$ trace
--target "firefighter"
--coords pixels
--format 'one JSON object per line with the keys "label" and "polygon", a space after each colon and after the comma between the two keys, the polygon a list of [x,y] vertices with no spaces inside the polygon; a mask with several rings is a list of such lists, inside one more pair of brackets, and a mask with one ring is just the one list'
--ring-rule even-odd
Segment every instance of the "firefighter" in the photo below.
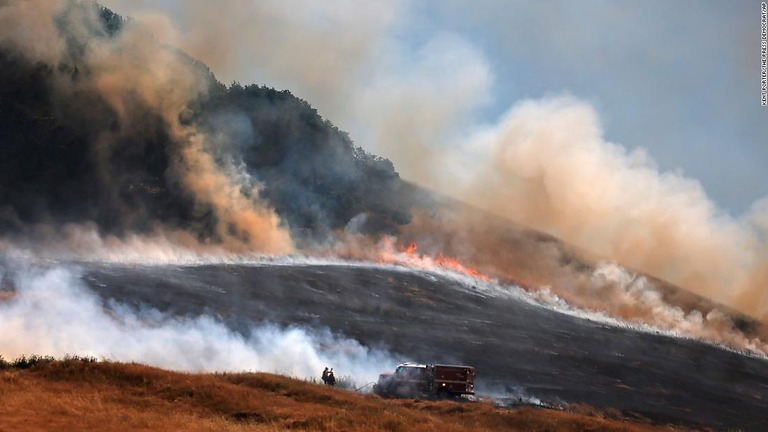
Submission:
{"label": "firefighter", "polygon": [[334,386],[336,382],[333,370],[333,368],[331,368],[327,376],[327,384],[331,386]]}
{"label": "firefighter", "polygon": [[327,385],[329,384],[328,380],[329,378],[329,368],[327,367],[326,366],[324,370],[322,373],[322,381]]}

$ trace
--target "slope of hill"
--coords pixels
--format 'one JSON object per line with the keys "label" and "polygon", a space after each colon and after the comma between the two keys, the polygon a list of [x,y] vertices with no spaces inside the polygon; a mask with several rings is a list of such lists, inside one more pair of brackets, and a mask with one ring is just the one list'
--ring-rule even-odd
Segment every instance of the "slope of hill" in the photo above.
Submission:
{"label": "slope of hill", "polygon": [[[82,235],[129,237],[137,234],[159,237],[197,250],[212,245],[238,252],[282,253],[296,251],[311,253],[360,234],[369,236],[346,257],[377,261],[380,257],[364,253],[385,234],[397,234],[402,246],[414,241],[431,257],[443,253],[491,275],[533,288],[549,286],[555,293],[578,306],[605,311],[620,318],[658,324],[653,305],[635,308],[595,294],[590,282],[599,259],[549,236],[433,195],[400,179],[391,162],[365,152],[306,102],[287,92],[253,85],[224,87],[206,66],[179,51],[158,43],[135,23],[91,2],[73,1],[62,10],[41,8],[40,15],[51,14],[53,29],[28,40],[0,34],[0,184],[0,236],[25,246],[39,242],[44,252],[54,243],[78,246]],[[731,322],[722,325],[764,341],[768,333],[761,324],[656,279],[655,290],[667,306],[707,316],[713,310],[725,311]],[[38,53],[40,43],[59,48],[52,55]]]}
{"label": "slope of hill", "polygon": [[220,243],[227,236],[247,244],[254,231],[231,215],[249,208],[273,210],[296,241],[319,237],[344,227],[355,216],[368,215],[368,229],[387,232],[411,220],[407,206],[398,199],[400,180],[390,161],[367,153],[307,103],[288,92],[253,85],[224,87],[205,66],[179,51],[164,46],[109,10],[86,2],[69,2],[65,11],[55,14],[56,33],[40,43],[65,44],[55,58],[41,57],[20,42],[0,39],[0,184],[0,234],[24,232],[34,225],[46,224],[56,229],[67,223],[95,223],[100,232],[115,234],[150,232],[159,226],[186,231],[199,238]]}
{"label": "slope of hill", "polygon": [[373,395],[361,395],[349,390],[333,389],[308,382],[262,373],[184,374],[133,364],[109,363],[73,360],[40,363],[28,369],[0,371],[0,430],[16,431],[39,430],[94,430],[105,431],[128,430],[242,431],[306,430],[319,431],[558,431],[623,431],[632,432],[682,429],[644,424],[607,418],[605,413],[580,407],[581,413],[527,409],[511,410],[497,409],[486,403],[435,402],[411,400],[385,400]]}
{"label": "slope of hill", "polygon": [[[405,252],[412,246],[418,246],[405,256],[404,263],[410,258],[431,260],[439,256],[454,257],[465,266],[502,281],[515,284],[531,292],[548,292],[583,310],[603,312],[629,323],[653,326],[677,332],[684,336],[703,339],[735,348],[765,352],[768,347],[768,325],[760,320],[636,269],[628,268],[542,232],[528,228],[507,219],[444,196],[440,196],[410,184],[407,190],[412,202],[413,216],[411,223],[402,226],[398,233],[398,251]],[[619,271],[608,275],[604,270],[611,266]],[[381,260],[376,254],[365,257],[372,261]]]}
{"label": "slope of hill", "polygon": [[[287,263],[172,266],[129,266],[96,263],[84,264],[83,281],[117,311],[118,322],[132,322],[134,314],[155,323],[147,307],[155,308],[170,317],[213,317],[237,335],[253,340],[273,340],[269,326],[327,329],[371,347],[386,347],[386,357],[370,351],[360,357],[352,356],[345,343],[324,339],[319,344],[337,356],[337,370],[367,380],[403,361],[470,364],[478,368],[477,391],[483,394],[514,395],[521,392],[549,403],[582,403],[665,422],[760,430],[767,402],[762,395],[768,390],[768,362],[761,358],[752,358],[695,340],[629,328],[601,319],[601,314],[561,313],[557,303],[540,302],[516,287],[404,267],[335,263]],[[90,332],[71,332],[84,342],[91,339]],[[125,313],[125,308],[112,303],[127,304],[136,312]],[[221,340],[231,338],[207,329]],[[270,344],[256,349],[264,352],[274,345]],[[217,351],[230,352],[230,347],[217,347]],[[164,328],[168,317],[155,324]],[[51,310],[50,315],[69,315]],[[98,316],[88,320],[102,322]]]}

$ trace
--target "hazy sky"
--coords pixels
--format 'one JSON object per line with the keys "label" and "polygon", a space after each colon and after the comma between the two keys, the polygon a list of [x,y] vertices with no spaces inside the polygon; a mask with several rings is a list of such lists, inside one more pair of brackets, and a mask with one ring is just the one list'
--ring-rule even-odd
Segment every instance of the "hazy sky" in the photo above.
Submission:
{"label": "hazy sky", "polygon": [[[605,139],[631,150],[644,147],[662,172],[672,171],[700,181],[712,201],[734,216],[744,213],[752,203],[768,195],[768,108],[759,105],[759,0],[727,1],[535,1],[479,0],[357,2],[346,0],[316,2],[288,0],[283,2],[234,0],[211,2],[105,0],[105,4],[126,15],[146,16],[148,11],[161,11],[169,22],[149,16],[151,20],[175,27],[182,42],[197,30],[198,45],[212,45],[191,54],[202,57],[223,82],[257,83],[287,88],[319,108],[321,113],[350,131],[357,143],[374,151],[382,150],[366,143],[376,133],[367,131],[359,107],[346,92],[391,95],[389,82],[400,80],[398,87],[422,99],[452,98],[455,109],[435,122],[454,122],[460,116],[473,118],[460,124],[493,124],[519,100],[568,95],[590,103],[599,115]],[[338,48],[337,54],[323,55],[317,62],[326,62],[322,80],[305,71],[313,69],[312,57]],[[440,140],[444,132],[425,133],[423,139]],[[366,105],[373,117],[378,109],[375,103]],[[221,60],[222,50],[236,58]],[[431,88],[431,92],[419,93],[418,86]],[[367,80],[375,83],[367,88],[361,83]],[[399,168],[408,177],[408,167]]]}
{"label": "hazy sky", "polygon": [[768,195],[768,108],[759,105],[759,1],[509,1],[477,0],[470,2],[455,0],[446,6],[428,8],[436,27],[462,33],[485,52],[495,75],[494,101],[486,114],[492,117],[514,100],[565,91],[592,103],[600,114],[607,139],[630,148],[644,146],[663,170],[682,170],[688,176],[699,179],[714,200],[733,212],[740,213],[755,200]]}

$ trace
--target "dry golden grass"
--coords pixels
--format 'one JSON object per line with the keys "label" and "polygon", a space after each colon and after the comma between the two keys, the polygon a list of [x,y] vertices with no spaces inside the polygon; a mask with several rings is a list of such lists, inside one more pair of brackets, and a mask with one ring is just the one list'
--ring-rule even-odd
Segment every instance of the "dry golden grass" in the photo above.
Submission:
{"label": "dry golden grass", "polygon": [[75,359],[40,363],[28,369],[0,371],[0,432],[45,430],[72,431],[174,430],[195,431],[454,431],[628,431],[680,430],[606,418],[598,412],[582,413],[532,409],[502,410],[483,403],[436,402],[412,400],[385,400],[373,395],[363,395],[279,376],[259,373],[215,374],[183,374],[135,364],[83,361]]}

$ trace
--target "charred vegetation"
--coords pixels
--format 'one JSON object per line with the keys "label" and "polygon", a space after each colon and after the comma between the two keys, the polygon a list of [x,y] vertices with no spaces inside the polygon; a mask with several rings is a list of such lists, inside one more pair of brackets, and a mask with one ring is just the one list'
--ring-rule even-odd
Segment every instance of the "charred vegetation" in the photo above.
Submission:
{"label": "charred vegetation", "polygon": [[[57,63],[35,60],[10,44],[0,45],[0,185],[0,233],[9,234],[40,224],[95,223],[101,233],[120,235],[130,232],[147,232],[160,225],[188,231],[202,239],[216,240],[215,225],[217,216],[209,203],[202,202],[183,187],[172,166],[185,145],[172,131],[167,116],[143,101],[139,94],[127,95],[120,113],[95,85],[88,85],[95,72],[85,57],[90,45],[118,38],[131,22],[103,7],[99,8],[97,25],[87,18],[87,3],[74,2],[57,18],[57,28],[66,42],[66,53]],[[158,48],[173,53],[174,60],[184,66],[201,88],[197,94],[185,95],[187,108],[178,113],[179,124],[205,136],[205,151],[212,153],[221,171],[235,166],[249,178],[242,186],[259,190],[252,198],[265,201],[297,240],[321,238],[347,225],[355,216],[364,215],[367,221],[362,228],[368,232],[391,232],[411,219],[408,203],[398,197],[402,183],[390,161],[367,153],[305,101],[284,90],[233,83],[229,88],[217,81],[206,66],[174,48]]]}

